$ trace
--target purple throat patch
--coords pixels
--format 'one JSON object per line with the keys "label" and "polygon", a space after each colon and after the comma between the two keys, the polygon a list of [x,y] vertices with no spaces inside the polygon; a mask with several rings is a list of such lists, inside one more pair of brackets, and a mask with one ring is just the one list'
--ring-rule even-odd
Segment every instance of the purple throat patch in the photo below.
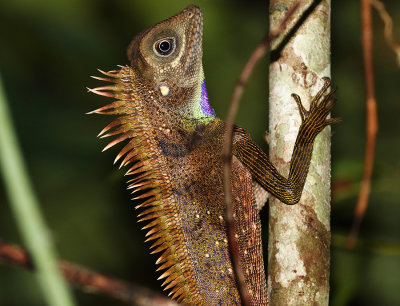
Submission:
{"label": "purple throat patch", "polygon": [[201,109],[204,115],[209,116],[215,116],[215,113],[211,106],[210,107],[206,85],[205,80],[203,80],[201,87],[201,94],[200,103]]}

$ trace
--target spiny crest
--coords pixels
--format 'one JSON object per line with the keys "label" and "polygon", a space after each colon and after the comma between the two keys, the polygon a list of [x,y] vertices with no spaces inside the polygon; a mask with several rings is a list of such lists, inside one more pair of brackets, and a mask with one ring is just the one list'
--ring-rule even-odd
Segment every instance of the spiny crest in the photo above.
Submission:
{"label": "spiny crest", "polygon": [[159,158],[152,148],[151,140],[146,135],[151,125],[146,123],[146,118],[144,114],[144,107],[133,85],[135,77],[133,70],[127,66],[120,66],[120,70],[106,72],[99,70],[105,77],[92,77],[98,80],[109,82],[114,84],[87,90],[93,93],[117,99],[113,102],[88,113],[89,114],[119,115],[119,117],[106,126],[97,136],[101,138],[116,136],[103,150],[104,151],[125,140],[130,140],[115,157],[114,164],[122,159],[119,167],[131,165],[125,175],[135,176],[128,181],[128,190],[132,189],[133,199],[143,202],[134,208],[145,208],[138,216],[140,218],[138,222],[149,221],[142,229],[148,229],[146,241],[154,241],[150,248],[152,250],[151,254],[163,252],[156,263],[160,265],[157,271],[166,270],[158,279],[165,279],[161,286],[165,286],[164,290],[171,289],[169,294],[179,302],[191,303],[190,292],[179,261],[174,242],[174,233],[176,226],[169,216],[174,214],[169,204],[171,193],[167,185],[167,180],[163,178]]}

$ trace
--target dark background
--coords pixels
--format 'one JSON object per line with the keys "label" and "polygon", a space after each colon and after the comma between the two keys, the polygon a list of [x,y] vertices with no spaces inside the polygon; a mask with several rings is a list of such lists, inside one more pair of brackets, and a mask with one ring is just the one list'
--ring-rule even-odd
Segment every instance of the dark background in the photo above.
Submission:
{"label": "dark background", "polygon": [[[137,1],[74,0],[48,1],[0,1],[0,70],[17,132],[33,183],[57,248],[61,257],[111,275],[160,290],[154,267],[156,256],[150,255],[127,192],[122,177],[124,170],[119,171],[111,164],[118,148],[99,153],[108,141],[96,139],[97,133],[110,121],[110,117],[84,114],[110,101],[86,92],[86,87],[96,87],[102,83],[88,77],[99,74],[95,69],[112,70],[119,64],[127,64],[125,49],[136,33],[176,13],[192,2],[200,6],[205,14],[204,45],[204,63],[210,100],[218,115],[223,118],[236,80],[247,58],[267,30],[268,1]],[[375,75],[380,123],[370,205],[361,229],[361,244],[352,251],[344,249],[344,238],[350,227],[363,167],[365,142],[365,108],[364,73],[360,40],[360,1],[333,1],[332,20],[332,80],[340,89],[337,95],[339,102],[333,114],[343,118],[343,123],[333,127],[332,163],[333,171],[331,305],[400,305],[400,102],[400,70],[395,61],[395,56],[383,40],[382,21],[374,14],[375,42],[374,46]],[[254,73],[246,90],[237,121],[267,150],[262,140],[268,117],[267,60],[263,60]],[[17,267],[0,264],[0,305],[44,305],[33,274]],[[0,189],[0,238],[8,242],[22,244],[2,183]],[[74,290],[79,305],[121,305],[107,298]],[[400,40],[400,1],[385,1],[395,23],[395,36]]]}

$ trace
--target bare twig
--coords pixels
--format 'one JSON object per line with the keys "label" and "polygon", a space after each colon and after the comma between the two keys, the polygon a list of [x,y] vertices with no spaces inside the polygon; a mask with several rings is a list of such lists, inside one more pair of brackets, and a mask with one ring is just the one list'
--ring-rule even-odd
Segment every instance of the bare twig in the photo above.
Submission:
{"label": "bare twig", "polygon": [[362,9],[362,40],[364,55],[364,61],[366,76],[365,82],[366,86],[366,97],[367,119],[367,137],[363,178],[360,190],[354,218],[352,228],[348,237],[347,244],[347,248],[352,248],[356,241],[360,227],[361,222],[368,206],[368,200],[370,192],[371,179],[373,168],[376,138],[378,128],[377,105],[375,96],[373,64],[372,59],[372,43],[373,39],[372,32],[371,7],[370,0],[361,0]]}
{"label": "bare twig", "polygon": [[387,11],[384,4],[381,1],[377,0],[371,0],[371,3],[377,11],[384,24],[384,34],[386,41],[389,46],[397,56],[397,63],[399,67],[400,65],[400,46],[399,44],[395,42],[393,35],[393,21],[391,17]]}
{"label": "bare twig", "polygon": [[[66,280],[71,284],[83,290],[95,293],[100,293],[107,296],[124,302],[128,304],[134,304],[146,306],[167,305],[177,305],[169,299],[158,294],[146,288],[142,287],[104,275],[79,265],[74,264],[66,261],[60,261],[59,266]],[[29,254],[23,249],[14,245],[4,243],[0,241],[0,260],[11,263],[32,270],[34,269]]]}
{"label": "bare twig", "polygon": [[223,155],[224,157],[224,186],[226,210],[226,214],[225,218],[227,227],[229,245],[232,255],[234,267],[234,272],[239,285],[241,298],[244,305],[250,305],[250,298],[245,283],[245,279],[240,264],[238,247],[235,234],[233,219],[232,197],[231,182],[231,164],[232,140],[233,126],[241,98],[243,94],[244,88],[249,78],[253,71],[255,66],[264,55],[269,47],[271,42],[279,36],[286,28],[288,21],[292,15],[296,12],[300,5],[301,1],[299,0],[293,6],[286,14],[277,30],[271,31],[256,48],[248,60],[240,75],[239,79],[236,85],[230,103],[225,128]]}

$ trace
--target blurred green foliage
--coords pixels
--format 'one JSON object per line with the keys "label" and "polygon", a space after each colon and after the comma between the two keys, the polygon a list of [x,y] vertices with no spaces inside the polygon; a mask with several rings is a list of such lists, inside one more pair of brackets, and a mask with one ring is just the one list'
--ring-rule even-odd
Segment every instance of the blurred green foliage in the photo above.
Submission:
{"label": "blurred green foliage", "polygon": [[[96,134],[112,119],[105,116],[86,116],[86,112],[105,104],[109,100],[87,93],[86,87],[95,87],[100,83],[88,77],[97,74],[96,68],[111,70],[119,64],[127,64],[125,49],[135,34],[153,24],[177,12],[192,2],[201,6],[205,16],[204,43],[204,63],[210,100],[220,117],[225,118],[227,105],[239,73],[252,50],[267,30],[268,1],[186,1],[66,0],[52,1],[6,0],[0,2],[0,70],[18,134],[33,182],[59,252],[63,258],[108,274],[158,289],[160,285],[154,271],[155,256],[149,254],[122,178],[123,170],[118,171],[111,165],[117,149],[99,153],[107,141],[95,139]],[[380,123],[370,205],[361,229],[361,244],[354,250],[345,250],[343,240],[350,227],[364,160],[365,136],[365,110],[364,75],[360,42],[360,9],[358,1],[332,1],[332,77],[339,90],[337,95],[339,102],[333,115],[343,117],[344,123],[333,127],[332,152],[333,174],[332,231],[333,235],[331,285],[331,305],[400,305],[400,146],[400,69],[395,64],[395,58],[382,38],[382,23],[374,13],[375,45],[374,50],[376,90]],[[246,89],[237,123],[246,128],[260,144],[267,126],[268,111],[267,98],[267,59],[256,69]],[[1,264],[0,269],[0,305],[43,305],[33,274],[20,268]],[[0,185],[0,238],[7,242],[22,243],[3,191],[4,185]],[[119,305],[116,301],[75,290],[80,305]],[[400,1],[387,1],[387,7],[394,20],[396,38],[400,41]]]}

